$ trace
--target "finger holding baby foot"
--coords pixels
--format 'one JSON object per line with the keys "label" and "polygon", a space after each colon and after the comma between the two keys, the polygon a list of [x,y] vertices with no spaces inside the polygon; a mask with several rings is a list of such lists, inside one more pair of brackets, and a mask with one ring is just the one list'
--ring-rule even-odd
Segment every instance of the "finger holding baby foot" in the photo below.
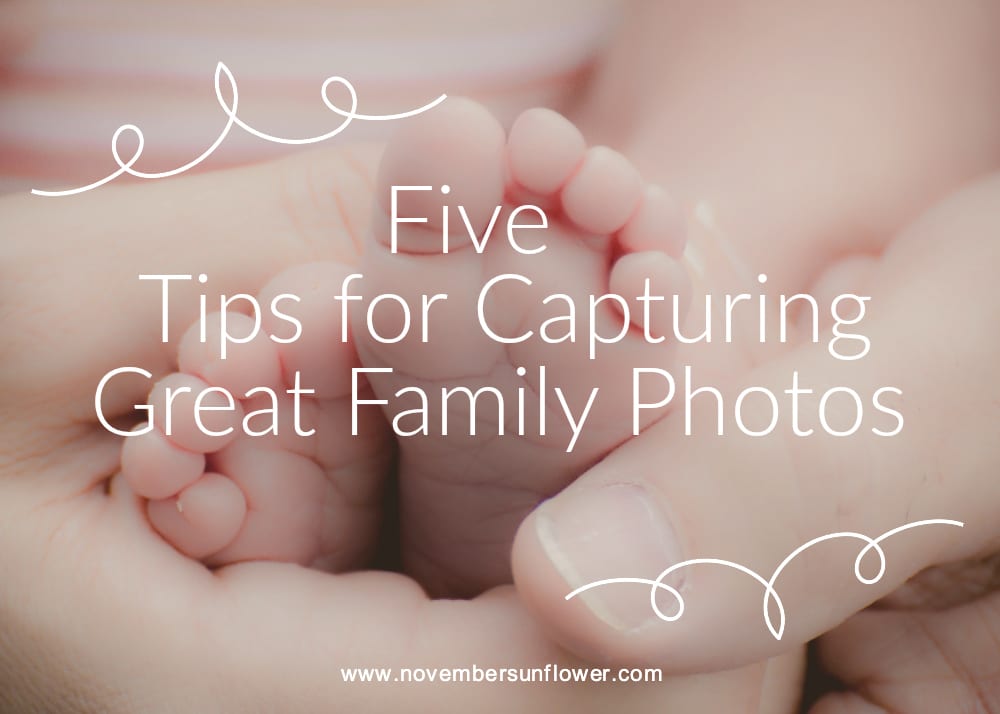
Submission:
{"label": "finger holding baby foot", "polygon": [[288,269],[263,289],[258,303],[272,306],[266,314],[216,313],[191,326],[180,343],[178,360],[181,370],[156,384],[149,398],[151,423],[124,440],[121,469],[133,492],[149,500],[146,513],[155,530],[182,553],[215,566],[250,560],[276,560],[339,570],[362,564],[372,548],[384,476],[393,452],[378,414],[371,413],[351,424],[351,368],[356,358],[328,292],[348,271],[336,263],[316,263]]}
{"label": "finger holding baby foot", "polygon": [[341,290],[343,301],[352,301],[354,326],[365,372],[400,438],[402,523],[405,567],[434,593],[468,595],[510,580],[509,549],[517,526],[527,513],[624,440],[662,415],[652,408],[635,417],[632,410],[633,367],[669,367],[674,339],[653,332],[670,324],[667,314],[683,308],[690,290],[679,256],[685,240],[677,215],[663,191],[645,185],[628,159],[606,147],[587,148],[577,128],[549,110],[530,110],[515,122],[508,137],[486,109],[465,99],[451,101],[404,124],[387,149],[380,168],[372,235],[360,276]]}
{"label": "finger holding baby foot", "polygon": [[[905,583],[930,567],[994,557],[998,536],[996,467],[994,440],[1000,395],[993,366],[1000,342],[993,330],[970,337],[969,326],[987,324],[999,307],[995,291],[988,289],[998,257],[998,243],[981,239],[1000,229],[996,211],[1000,179],[964,191],[900,234],[886,254],[864,264],[872,310],[854,336],[865,345],[865,354],[836,352],[843,331],[831,330],[828,341],[802,342],[760,363],[736,371],[617,450],[527,517],[512,549],[518,594],[561,643],[583,656],[668,665],[675,671],[713,671],[757,661],[810,641],[846,621],[861,624],[841,628],[853,640],[888,618],[881,612],[856,614],[876,602],[888,608],[906,601]],[[765,396],[764,411],[740,408],[742,396]],[[951,277],[950,289],[931,293],[924,286],[946,275]],[[864,642],[870,648],[898,641],[883,633]],[[863,312],[849,314],[850,325],[859,325]]]}

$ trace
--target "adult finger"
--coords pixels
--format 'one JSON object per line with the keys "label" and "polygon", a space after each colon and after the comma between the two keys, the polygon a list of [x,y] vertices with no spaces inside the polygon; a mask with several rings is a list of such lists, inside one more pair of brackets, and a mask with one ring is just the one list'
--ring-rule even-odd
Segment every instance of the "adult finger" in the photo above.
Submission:
{"label": "adult finger", "polygon": [[821,665],[847,689],[825,695],[810,709],[810,714],[865,714],[869,712],[904,711],[916,714],[949,711],[993,711],[1000,707],[1000,686],[996,679],[997,629],[1000,624],[1000,595],[994,592],[974,601],[942,611],[874,609],[860,613],[820,640],[817,650]]}
{"label": "adult finger", "polygon": [[[561,641],[583,655],[662,663],[676,670],[718,669],[760,659],[825,632],[930,564],[979,555],[996,546],[1000,497],[995,425],[1000,422],[1000,392],[994,372],[1000,345],[996,330],[1000,302],[990,286],[1000,252],[996,239],[1000,220],[993,208],[1000,193],[1000,180],[994,179],[960,194],[912,228],[885,253],[872,284],[870,314],[860,327],[871,340],[871,353],[856,361],[833,360],[823,342],[791,351],[721,385],[727,412],[724,437],[717,437],[713,399],[695,413],[691,437],[686,435],[682,408],[618,450],[537,511],[523,524],[514,547],[515,580],[524,598]],[[738,429],[731,410],[735,393],[748,386],[763,386],[783,400],[779,429],[765,439]],[[791,554],[814,539],[850,531],[875,538],[902,526],[932,519],[960,520],[966,526],[925,525],[897,533],[881,543],[887,562],[880,578],[879,551],[869,548],[859,567],[869,585],[854,578],[855,561],[867,541],[841,537],[814,545],[787,563],[774,584],[776,596],[765,602],[765,587],[751,572],[767,582]],[[653,580],[669,567],[694,558],[727,561],[683,567],[663,581],[677,589],[685,606],[679,619],[668,623],[651,608],[649,583],[618,582],[592,587],[567,601],[566,595],[596,581],[621,578]],[[820,401],[829,390],[845,386],[861,396],[862,422],[850,438],[832,436],[818,420]],[[827,401],[827,427],[847,432],[859,410],[845,391]],[[792,435],[787,391],[796,370],[811,393],[799,397],[800,430],[814,430],[811,436]],[[873,407],[873,395],[884,386],[897,387],[903,395],[884,401],[905,416],[903,430],[891,437],[898,421]],[[655,602],[664,618],[678,614],[680,604],[667,589],[655,589]]]}
{"label": "adult finger", "polygon": [[[35,508],[31,519],[6,518],[0,550],[8,577],[0,585],[0,609],[4,614],[5,635],[0,647],[0,701],[5,710],[69,711],[86,705],[105,711],[451,712],[469,709],[487,712],[609,711],[755,711],[765,664],[710,677],[676,678],[611,669],[595,678],[594,669],[543,637],[510,588],[499,589],[472,601],[430,601],[414,582],[396,574],[371,572],[334,576],[280,563],[242,563],[213,574],[182,557],[152,534],[120,478],[112,481],[110,497],[51,502]],[[6,492],[2,510],[23,513],[38,497]],[[73,592],[76,607],[66,608],[66,592]],[[623,676],[650,680],[638,683],[622,681]]]}

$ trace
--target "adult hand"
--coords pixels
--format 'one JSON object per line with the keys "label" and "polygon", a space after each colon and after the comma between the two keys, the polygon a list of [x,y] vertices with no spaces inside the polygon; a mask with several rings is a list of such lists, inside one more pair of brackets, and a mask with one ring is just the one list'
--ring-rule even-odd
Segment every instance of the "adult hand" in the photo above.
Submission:
{"label": "adult hand", "polygon": [[[727,411],[725,437],[717,437],[712,395],[697,397],[692,436],[684,436],[684,414],[680,408],[625,445],[536,512],[522,525],[514,550],[515,580],[523,596],[562,642],[580,654],[667,665],[672,671],[700,671],[744,664],[804,643],[826,632],[932,565],[984,559],[1000,550],[1000,440],[1000,384],[995,373],[1000,347],[1000,299],[995,289],[995,267],[1000,261],[1000,215],[995,210],[1000,193],[1000,178],[994,177],[957,194],[898,237],[870,268],[863,294],[871,296],[866,319],[854,328],[871,339],[871,354],[857,361],[834,361],[824,340],[785,349],[727,377],[721,385]],[[650,586],[636,583],[603,584],[566,601],[564,596],[587,583],[610,578],[655,578],[670,565],[694,558],[724,559],[752,570],[767,580],[790,554],[816,537],[851,531],[875,538],[895,528],[928,519],[953,519],[965,525],[923,525],[882,540],[886,572],[872,585],[854,577],[855,559],[867,543],[844,537],[814,545],[791,561],[774,584],[787,618],[780,642],[768,631],[762,611],[765,587],[747,573],[718,564],[689,565],[664,582],[678,588],[686,606],[680,619],[665,623],[650,609]],[[748,437],[734,425],[733,397],[746,386],[763,386],[782,399],[796,369],[812,394],[800,397],[801,429],[815,428],[811,437],[792,436],[787,396],[776,432],[767,438]],[[872,613],[828,640],[830,667],[850,681],[879,672],[875,659],[858,658],[856,646],[871,646],[900,623]],[[827,435],[816,421],[821,395],[836,386],[851,386],[865,401],[864,423],[850,439]],[[872,410],[870,396],[883,386],[896,386],[903,394],[893,405],[906,417],[903,431],[891,438],[872,433],[874,427],[888,432],[895,422]],[[842,393],[830,399],[827,417],[834,429],[847,430],[855,419],[855,404]],[[881,567],[877,551],[870,548],[860,565],[861,575],[873,579]],[[964,621],[955,616],[910,617],[907,627],[933,620],[933,629]],[[665,615],[677,612],[677,601],[661,588],[656,601]],[[775,628],[781,623],[775,598],[768,608]],[[763,429],[768,419],[751,421],[749,429]],[[963,656],[975,662],[975,648]]]}
{"label": "adult hand", "polygon": [[[253,293],[282,268],[312,259],[355,260],[351,232],[366,223],[371,196],[366,176],[350,167],[369,164],[336,150],[239,170],[122,187],[109,186],[77,196],[57,199],[20,195],[0,199],[0,365],[0,710],[44,712],[273,711],[598,711],[661,708],[739,711],[760,679],[763,665],[715,677],[671,680],[662,685],[552,684],[351,684],[341,672],[350,667],[399,667],[522,668],[582,664],[544,637],[508,586],[469,602],[431,602],[413,582],[396,574],[371,572],[335,576],[279,563],[245,563],[212,572],[176,552],[155,534],[119,474],[121,440],[98,424],[93,395],[102,375],[122,365],[142,366],[158,378],[175,368],[176,344],[160,344],[160,286],[136,279],[142,273],[208,274],[208,284],[173,283],[170,306],[171,334],[179,337],[198,315],[198,293]],[[107,395],[126,419],[133,403],[142,403],[149,381]]]}
{"label": "adult hand", "polygon": [[1000,678],[996,677],[1000,651],[1000,557],[995,556],[982,561],[958,564],[928,571],[876,607],[858,614],[819,641],[818,650],[820,665],[845,685],[845,691],[831,692],[817,702],[809,714],[869,714],[873,712],[911,712],[915,714],[934,714],[938,712],[991,712],[1000,710]]}

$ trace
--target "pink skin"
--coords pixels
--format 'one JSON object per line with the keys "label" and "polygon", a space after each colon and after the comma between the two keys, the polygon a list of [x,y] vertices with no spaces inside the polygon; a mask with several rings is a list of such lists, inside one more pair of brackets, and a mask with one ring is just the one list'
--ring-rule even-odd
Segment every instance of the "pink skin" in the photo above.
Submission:
{"label": "pink skin", "polygon": [[[589,295],[614,291],[630,299],[640,294],[647,276],[655,291],[687,299],[688,278],[678,259],[685,242],[677,212],[665,192],[644,185],[637,171],[622,155],[603,147],[587,149],[577,128],[550,110],[528,110],[514,124],[508,136],[484,107],[454,98],[435,111],[405,122],[387,148],[379,173],[376,216],[356,289],[365,296],[354,328],[365,367],[392,367],[394,373],[370,375],[377,396],[388,401],[388,417],[417,406],[416,400],[394,397],[398,389],[419,385],[430,399],[430,436],[400,438],[403,566],[434,594],[469,595],[510,580],[509,548],[518,525],[527,513],[631,436],[631,372],[634,366],[670,366],[671,342],[652,346],[641,338],[642,325],[634,323],[623,341],[602,347],[595,360],[589,360],[587,339],[550,345],[537,338],[541,323],[557,314],[541,303],[551,293],[566,293],[586,312]],[[528,387],[528,437],[509,433],[497,440],[495,401],[484,398],[475,437],[468,436],[468,413],[451,408],[448,422],[462,426],[441,438],[440,388],[466,386],[473,390],[486,385],[497,387],[512,406],[519,388]],[[370,301],[383,292],[401,295],[419,317],[422,295],[444,292],[449,298],[432,306],[426,345],[416,320],[405,340],[385,345],[372,339],[364,321]],[[578,413],[595,386],[601,390],[573,452],[565,453],[571,432],[550,395],[546,438],[537,436],[536,378],[541,364],[547,367],[548,388],[561,387]],[[526,250],[545,244],[544,254],[519,255],[506,240],[506,215],[524,201],[545,206],[550,228],[521,235]],[[485,309],[492,328],[508,336],[534,329],[536,338],[506,346],[487,337],[479,324],[475,305],[484,282],[501,273],[520,273],[534,284],[496,287]],[[399,216],[428,217],[428,223],[400,225],[398,255],[390,254],[388,209],[391,186],[430,185],[436,189],[399,195]],[[456,208],[463,205],[480,236],[497,204],[505,206],[482,256],[474,250]],[[375,327],[384,335],[399,329],[398,311],[375,312]],[[606,301],[598,318],[609,335],[623,321],[619,310]],[[449,254],[441,254],[441,205],[451,206]],[[638,302],[631,302],[632,315],[641,319]]]}
{"label": "pink skin", "polygon": [[[588,149],[579,131],[564,118],[546,109],[524,112],[507,135],[484,108],[455,99],[433,113],[407,122],[382,159],[373,242],[358,282],[367,299],[386,292],[401,294],[416,308],[422,294],[448,290],[449,300],[435,306],[430,345],[408,338],[392,346],[372,342],[366,324],[355,329],[366,366],[392,365],[396,372],[371,384],[380,398],[391,397],[400,386],[419,385],[432,392],[466,383],[462,375],[480,374],[511,398],[545,364],[550,387],[561,387],[577,409],[596,386],[602,390],[573,453],[564,452],[571,430],[551,413],[546,437],[492,439],[488,415],[480,415],[477,438],[454,436],[402,440],[402,512],[405,567],[435,594],[468,595],[510,580],[509,549],[519,522],[539,501],[554,494],[631,435],[631,369],[637,365],[664,366],[670,361],[671,346],[651,345],[636,336],[643,328],[637,302],[632,304],[632,333],[590,361],[585,341],[553,345],[534,340],[507,348],[483,335],[474,312],[475,297],[487,276],[516,271],[534,280],[530,290],[498,289],[491,319],[504,331],[537,327],[550,316],[540,302],[548,293],[565,292],[583,307],[589,295],[611,291],[630,298],[640,294],[647,277],[655,293],[688,297],[688,278],[679,258],[684,246],[683,224],[671,198],[658,187],[645,185],[628,159],[604,146]],[[284,292],[300,296],[303,302],[282,304],[304,327],[293,343],[294,327],[264,310],[261,334],[247,343],[228,345],[228,357],[221,360],[218,340],[220,315],[208,315],[204,329],[210,340],[201,342],[201,325],[192,325],[179,345],[179,370],[154,386],[150,400],[158,419],[150,433],[125,440],[122,472],[135,493],[149,500],[147,515],[154,528],[181,552],[214,566],[259,559],[290,561],[338,570],[363,563],[358,532],[375,526],[380,481],[363,475],[384,470],[392,455],[378,409],[361,407],[362,437],[350,438],[351,368],[359,364],[356,352],[342,344],[337,295],[348,269],[334,264],[308,264],[281,273],[257,296],[263,306]],[[517,255],[500,232],[480,257],[456,230],[448,237],[453,253],[442,256],[439,218],[443,203],[463,206],[480,234],[497,205],[504,204],[497,225],[520,203],[544,206],[551,228],[533,233],[531,240],[547,244],[545,255]],[[400,215],[432,217],[427,225],[400,232],[401,256],[388,254],[387,205],[390,185],[452,186],[447,196],[436,191],[401,195]],[[243,419],[259,430],[266,419],[253,413],[270,405],[268,397],[244,395],[262,385],[279,392],[280,436],[246,436]],[[194,421],[195,394],[211,387],[224,389],[240,399],[233,407],[203,414],[205,428],[225,436],[207,435]],[[316,395],[303,401],[302,428],[315,428],[324,438],[295,436],[290,397],[283,394],[298,372]],[[605,303],[599,316],[605,331],[615,332],[624,320],[614,303]],[[246,314],[227,315],[229,333],[249,336],[255,323]],[[191,388],[174,399],[170,437],[165,434],[166,389]],[[376,328],[389,333],[394,318],[382,310]],[[650,329],[662,335],[669,327],[654,315]],[[225,408],[225,396],[215,392],[205,403]],[[528,418],[537,421],[537,400],[529,395]],[[411,405],[395,404],[389,407],[390,416]],[[518,366],[529,370],[523,380],[514,371]]]}
{"label": "pink skin", "polygon": [[[382,480],[393,454],[378,413],[364,414],[357,438],[350,437],[350,374],[356,358],[349,345],[341,344],[339,314],[329,309],[332,293],[348,270],[335,263],[314,263],[284,271],[263,289],[258,301],[264,306],[282,292],[300,296],[301,303],[282,302],[282,310],[303,323],[301,338],[289,344],[279,344],[268,337],[292,338],[294,328],[265,309],[261,332],[250,343],[229,345],[227,359],[220,359],[217,313],[206,320],[208,342],[201,343],[198,323],[192,326],[181,341],[178,360],[181,371],[165,377],[153,388],[150,401],[159,420],[149,433],[124,440],[121,472],[135,493],[150,500],[146,512],[153,527],[180,552],[215,566],[249,560],[279,560],[337,570],[359,566],[368,555],[356,544],[371,542],[377,522]],[[238,402],[235,409],[203,413],[203,427],[214,432],[234,428],[229,436],[207,436],[194,420],[194,394],[180,394],[173,402],[171,436],[165,435],[165,387],[191,386],[195,394],[209,386],[224,388],[239,399],[255,387],[268,386],[279,395],[278,435],[249,436],[243,432],[244,415],[254,430],[263,430],[271,417],[252,413],[270,407],[270,398],[260,393]],[[302,397],[301,430],[316,429],[315,436],[298,436],[294,430],[292,397],[284,393],[300,371],[302,388],[316,389],[316,395]],[[246,315],[230,314],[227,319],[231,335],[250,335],[253,322]],[[224,407],[225,397],[214,393],[206,402]]]}

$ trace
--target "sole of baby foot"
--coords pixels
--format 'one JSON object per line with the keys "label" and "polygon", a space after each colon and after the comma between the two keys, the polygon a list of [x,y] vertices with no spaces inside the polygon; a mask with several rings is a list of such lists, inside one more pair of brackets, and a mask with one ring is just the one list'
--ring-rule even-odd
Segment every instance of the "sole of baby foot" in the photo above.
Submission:
{"label": "sole of baby foot", "polygon": [[[405,568],[435,595],[468,596],[511,580],[510,545],[524,516],[633,434],[633,368],[668,368],[672,355],[667,313],[643,310],[643,294],[666,296],[664,304],[682,313],[691,289],[680,259],[684,246],[683,224],[668,194],[644,183],[628,159],[607,147],[587,147],[579,131],[566,119],[548,110],[529,110],[506,132],[486,110],[474,102],[452,99],[433,111],[407,121],[389,143],[378,174],[375,217],[360,276],[350,288],[363,297],[354,306],[355,337],[366,373],[399,439],[401,528]],[[639,417],[639,429],[663,415],[663,410],[648,409]]]}

